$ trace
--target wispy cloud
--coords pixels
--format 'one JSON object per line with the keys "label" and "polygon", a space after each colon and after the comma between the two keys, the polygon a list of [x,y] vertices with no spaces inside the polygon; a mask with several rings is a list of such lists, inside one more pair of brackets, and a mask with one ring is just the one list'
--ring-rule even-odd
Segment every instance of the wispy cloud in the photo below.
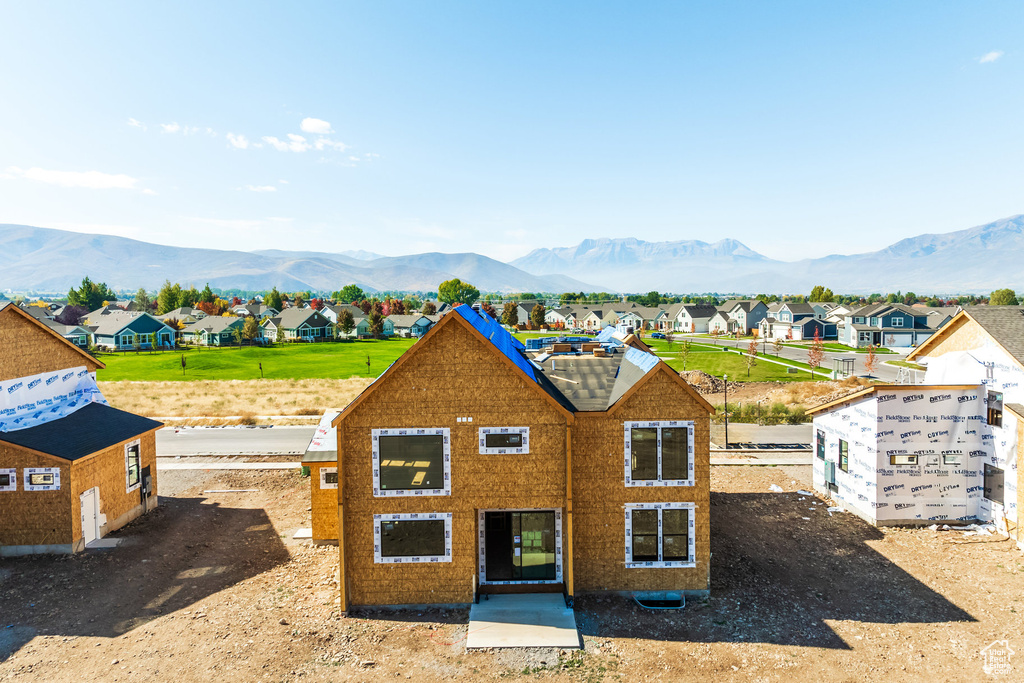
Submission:
{"label": "wispy cloud", "polygon": [[278,183],[285,185],[289,184],[289,181],[284,179],[279,179]]}
{"label": "wispy cloud", "polygon": [[301,121],[300,127],[303,132],[321,135],[328,135],[334,132],[330,123],[321,119],[307,117]]}
{"label": "wispy cloud", "polygon": [[289,151],[299,153],[307,151],[313,147],[303,136],[289,133],[286,141],[273,136],[263,136],[262,140],[274,148],[279,151]]}
{"label": "wispy cloud", "polygon": [[140,128],[143,130],[147,130],[147,126],[141,122],[135,119],[130,117],[128,120],[128,125],[134,127]]}
{"label": "wispy cloud", "polygon": [[257,186],[251,185],[246,185],[245,189],[252,192],[257,192],[261,193],[270,192],[276,192],[277,190],[276,186],[270,185]]}
{"label": "wispy cloud", "polygon": [[176,133],[180,131],[182,127],[178,123],[174,122],[169,124],[160,124],[161,127],[164,133]]}
{"label": "wispy cloud", "polygon": [[230,132],[225,135],[232,146],[239,149],[246,149],[251,145],[245,135],[236,135]]}
{"label": "wispy cloud", "polygon": [[981,64],[990,63],[994,62],[1001,58],[1004,54],[1004,52],[1000,50],[994,50],[996,51],[991,51],[977,59]]}
{"label": "wispy cloud", "polygon": [[139,187],[139,179],[123,174],[110,174],[97,171],[86,171],[82,172],[50,170],[36,167],[25,169],[10,167],[5,170],[8,177],[21,178],[38,182],[71,188],[102,189],[124,189],[141,191],[146,194],[156,194],[154,191]]}

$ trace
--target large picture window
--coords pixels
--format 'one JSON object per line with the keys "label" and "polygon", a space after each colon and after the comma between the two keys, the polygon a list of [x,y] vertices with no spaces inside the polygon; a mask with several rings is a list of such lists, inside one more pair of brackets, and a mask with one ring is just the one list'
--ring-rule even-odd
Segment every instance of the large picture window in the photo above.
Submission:
{"label": "large picture window", "polygon": [[626,503],[625,516],[625,536],[626,568],[663,568],[695,566],[694,503]]}
{"label": "large picture window", "polygon": [[479,454],[522,454],[529,453],[529,427],[498,427],[488,428],[479,428],[478,434],[479,438]]}
{"label": "large picture window", "polygon": [[374,515],[375,563],[431,563],[452,561],[452,513],[413,513],[400,514]]}
{"label": "large picture window", "polygon": [[625,486],[692,486],[694,482],[694,421],[654,421],[650,422],[625,422],[624,442]]}
{"label": "large picture window", "polygon": [[126,491],[130,492],[139,488],[141,481],[141,467],[140,440],[135,440],[125,445]]}
{"label": "large picture window", "polygon": [[373,496],[387,496],[450,495],[450,436],[448,428],[405,428],[401,429],[375,429],[371,431],[373,460]]}

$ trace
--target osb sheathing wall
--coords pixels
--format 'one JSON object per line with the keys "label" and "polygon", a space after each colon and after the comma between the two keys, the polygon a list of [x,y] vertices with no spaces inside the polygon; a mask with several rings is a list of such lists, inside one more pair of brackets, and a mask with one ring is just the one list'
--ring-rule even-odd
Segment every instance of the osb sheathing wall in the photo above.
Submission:
{"label": "osb sheathing wall", "polygon": [[941,339],[930,346],[926,353],[922,354],[923,357],[937,357],[950,352],[974,350],[986,345],[996,343],[993,339],[979,324],[965,316],[957,323],[955,328],[948,332],[941,330],[934,334],[943,335]]}
{"label": "osb sheathing wall", "polygon": [[[373,394],[339,422],[345,491],[344,520],[344,547],[349,603],[353,605],[435,603],[467,603],[473,599],[477,569],[477,510],[495,508],[564,508],[566,416],[542,395],[521,372],[510,367],[459,321],[453,319],[408,352],[412,356],[373,386]],[[451,496],[373,498],[371,428],[448,427],[451,435]],[[373,514],[452,512],[452,563],[374,564]],[[530,428],[530,454],[519,455],[479,455],[478,432],[479,427],[526,426]],[[457,417],[473,417],[473,422],[456,422]]]}
{"label": "osb sheathing wall", "polygon": [[321,467],[336,467],[334,463],[326,463],[309,463],[311,488],[311,521],[314,540],[338,540],[338,489],[321,489]]}
{"label": "osb sheathing wall", "polygon": [[[677,590],[708,590],[710,553],[709,474],[709,413],[670,377],[659,369],[610,416],[602,413],[578,413],[572,429],[573,527],[575,591]],[[694,487],[626,487],[624,468],[624,422],[635,420],[695,420]],[[697,566],[693,568],[625,569],[625,503],[692,502],[696,504],[694,515]]]}
{"label": "osb sheathing wall", "polygon": [[[29,452],[6,444],[0,444],[0,468],[17,468],[17,492],[0,492],[0,546],[66,545],[72,543],[72,514],[70,476],[70,462]],[[60,468],[61,489],[57,491],[24,491],[24,468]]]}
{"label": "osb sheathing wall", "polygon": [[1024,525],[1024,486],[1021,480],[1021,473],[1024,473],[1024,419],[1018,419],[1017,422],[1017,494],[1017,515],[1018,513],[1017,523],[1013,531],[1020,547],[1024,549],[1024,531],[1021,530]]}
{"label": "osb sheathing wall", "polygon": [[[73,539],[76,551],[82,549],[81,510],[81,494],[94,487],[99,487],[98,498],[101,535],[105,535],[123,526],[142,514],[141,486],[131,492],[127,492],[126,479],[125,444],[135,439],[130,439],[72,463],[70,481]],[[140,443],[141,469],[149,466],[153,485],[148,503],[149,510],[157,506],[157,482],[155,430],[139,437]]]}
{"label": "osb sheathing wall", "polygon": [[0,381],[86,365],[90,372],[95,372],[99,366],[95,361],[90,361],[61,338],[42,328],[9,305],[0,311]]}

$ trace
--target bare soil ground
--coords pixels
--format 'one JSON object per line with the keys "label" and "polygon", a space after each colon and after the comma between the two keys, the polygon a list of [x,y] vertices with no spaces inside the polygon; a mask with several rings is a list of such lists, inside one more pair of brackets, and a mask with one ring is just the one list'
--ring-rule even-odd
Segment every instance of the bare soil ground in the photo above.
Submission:
{"label": "bare soil ground", "polygon": [[143,415],[158,417],[169,416],[193,417],[242,416],[252,419],[258,415],[322,415],[325,408],[343,407],[356,397],[373,380],[365,378],[341,379],[200,381],[184,382],[98,382],[101,392],[114,407]]}
{"label": "bare soil ground", "polygon": [[[723,680],[781,681],[976,680],[983,678],[981,649],[998,639],[1009,639],[1011,648],[1024,653],[1024,593],[1021,588],[1024,559],[1010,541],[972,540],[955,531],[876,529],[847,514],[830,515],[822,501],[795,493],[809,484],[810,467],[716,467],[712,476],[712,593],[707,601],[692,601],[681,611],[649,611],[622,597],[580,596],[575,607],[586,651],[465,651],[467,610],[367,611],[343,617],[337,608],[337,550],[292,540],[293,530],[309,523],[308,482],[292,472],[164,471],[160,478],[162,504],[159,510],[114,534],[127,540],[116,549],[62,557],[38,557],[0,560],[0,681],[273,681],[517,679],[546,681]],[[1024,661],[1012,661],[1013,671],[1001,680],[1021,680]],[[259,489],[253,493],[203,493],[222,489]],[[768,492],[774,482],[787,492]]]}

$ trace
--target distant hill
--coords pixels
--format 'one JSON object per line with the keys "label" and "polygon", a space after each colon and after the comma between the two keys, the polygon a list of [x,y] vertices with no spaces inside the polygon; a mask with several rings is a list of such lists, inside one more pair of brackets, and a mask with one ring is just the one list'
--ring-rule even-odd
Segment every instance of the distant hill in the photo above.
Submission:
{"label": "distant hill", "polygon": [[585,240],[574,247],[535,250],[510,263],[528,272],[559,272],[612,284],[616,291],[642,292],[652,290],[680,293],[717,291],[721,292],[774,293],[809,291],[816,284],[826,285],[837,292],[862,293],[897,291],[925,293],[987,292],[1004,287],[1024,289],[1024,215],[1017,215],[973,228],[942,234],[925,234],[902,240],[878,251],[849,255],[834,255],[792,262],[769,259],[735,240],[725,239],[712,243],[698,241],[648,242],[632,238]]}
{"label": "distant hill", "polygon": [[526,291],[597,290],[601,287],[561,276],[544,277],[530,274],[504,263],[476,254],[424,254],[406,257],[380,258],[368,261],[341,254],[275,251],[259,253],[164,246],[116,236],[87,234],[21,225],[0,224],[0,289],[63,291],[79,284],[85,275],[117,289],[158,288],[165,279],[201,287],[206,283],[221,288],[266,289],[274,286],[284,290],[334,290],[352,282],[370,291],[391,290],[435,290],[442,281],[455,277],[467,279],[480,289],[490,291]]}
{"label": "distant hill", "polygon": [[806,292],[818,283],[842,293],[905,291],[928,293],[989,292],[1002,286],[1024,291],[1024,214],[945,234],[925,234],[902,240],[878,251],[786,262],[767,258],[735,240],[648,242],[633,238],[585,240],[573,247],[537,249],[507,264],[475,253],[426,253],[388,258],[362,251],[342,253],[271,250],[252,252],[171,247],[118,237],[78,233],[19,225],[0,225],[0,289],[64,291],[87,275],[118,289],[156,288],[166,279],[200,287],[207,282],[219,288],[306,290],[333,290],[352,282],[368,290],[433,290],[444,280],[459,276],[486,291],[581,291],[691,293],[704,292],[777,293]]}

